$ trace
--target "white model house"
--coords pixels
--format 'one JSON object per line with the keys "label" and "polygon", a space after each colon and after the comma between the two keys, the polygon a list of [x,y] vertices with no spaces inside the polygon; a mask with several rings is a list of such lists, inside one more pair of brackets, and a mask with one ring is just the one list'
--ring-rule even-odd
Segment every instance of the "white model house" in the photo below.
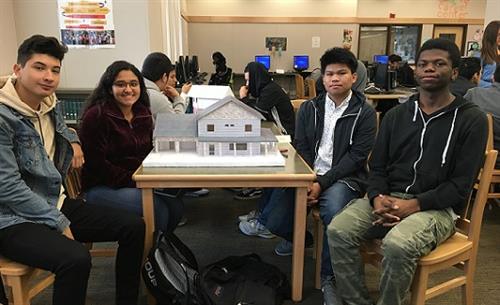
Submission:
{"label": "white model house", "polygon": [[261,127],[261,122],[264,118],[259,112],[233,97],[226,97],[196,114],[178,114],[162,113],[157,115],[156,126],[153,134],[154,150],[144,161],[144,166],[268,166],[284,165],[284,160],[277,148],[277,140],[272,131]]}

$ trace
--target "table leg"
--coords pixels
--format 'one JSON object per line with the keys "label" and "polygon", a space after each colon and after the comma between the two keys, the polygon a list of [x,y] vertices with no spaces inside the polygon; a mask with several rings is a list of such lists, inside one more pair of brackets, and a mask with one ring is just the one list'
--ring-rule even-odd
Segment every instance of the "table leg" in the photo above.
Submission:
{"label": "table leg", "polygon": [[153,189],[149,188],[143,188],[142,191],[142,200],[143,214],[143,218],[145,222],[145,236],[144,253],[145,253],[144,257],[146,257],[150,250],[152,246],[153,240],[153,235],[155,228],[154,218],[153,195]]}
{"label": "table leg", "polygon": [[296,188],[295,214],[293,242],[293,246],[292,279],[292,300],[295,302],[299,302],[302,300],[303,280],[304,256],[305,244],[306,213],[307,188],[303,187],[302,188]]}

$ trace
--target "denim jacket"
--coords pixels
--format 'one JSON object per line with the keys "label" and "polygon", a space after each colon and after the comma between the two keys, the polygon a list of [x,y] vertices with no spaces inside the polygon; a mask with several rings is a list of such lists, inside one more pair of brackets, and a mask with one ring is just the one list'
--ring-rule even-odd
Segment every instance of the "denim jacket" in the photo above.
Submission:
{"label": "denim jacket", "polygon": [[65,124],[59,107],[54,107],[49,114],[55,126],[55,143],[56,151],[52,162],[44,148],[41,138],[31,121],[18,111],[0,102],[0,158],[1,162],[0,171],[0,229],[21,223],[30,222],[42,224],[61,231],[69,225],[69,221],[56,207],[60,193],[60,188],[72,160],[73,152],[70,143],[79,141],[76,133],[70,130]]}

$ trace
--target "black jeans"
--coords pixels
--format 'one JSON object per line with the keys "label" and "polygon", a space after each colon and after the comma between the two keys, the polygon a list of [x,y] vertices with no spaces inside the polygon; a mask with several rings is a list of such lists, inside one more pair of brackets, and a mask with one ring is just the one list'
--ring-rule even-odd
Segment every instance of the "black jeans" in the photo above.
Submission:
{"label": "black jeans", "polygon": [[145,225],[141,217],[126,211],[93,205],[78,199],[74,200],[66,198],[61,212],[71,221],[70,227],[76,241],[67,238],[59,232],[47,226],[33,223],[21,223],[0,230],[0,253],[4,256],[15,261],[31,266],[50,271],[56,275],[54,284],[53,305],[85,305],[87,283],[91,266],[91,259],[88,249],[80,242],[94,242],[117,241],[119,245],[116,260],[116,305],[136,305],[138,301],[140,274],[144,244]]}

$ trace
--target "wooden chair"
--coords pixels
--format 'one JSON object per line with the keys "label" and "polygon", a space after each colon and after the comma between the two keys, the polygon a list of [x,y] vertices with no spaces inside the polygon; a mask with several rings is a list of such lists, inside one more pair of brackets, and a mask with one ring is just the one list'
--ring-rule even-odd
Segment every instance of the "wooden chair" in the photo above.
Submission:
{"label": "wooden chair", "polygon": [[0,257],[0,272],[9,302],[8,305],[29,305],[32,298],[49,286],[54,282],[55,277],[52,273],[31,267],[15,262],[3,257]]}
{"label": "wooden chair", "polygon": [[314,79],[309,78],[306,82],[307,82],[308,90],[308,99],[312,99],[312,98],[316,97],[317,94],[316,89],[316,83]]}
{"label": "wooden chair", "polygon": [[[462,287],[462,305],[473,305],[473,279],[475,271],[480,233],[484,209],[488,198],[488,192],[497,155],[497,150],[489,150],[486,155],[484,165],[479,177],[476,194],[472,205],[470,200],[465,210],[456,223],[457,232],[427,255],[420,258],[411,289],[411,305],[423,305],[425,301],[458,287]],[[379,266],[382,258],[381,245],[381,240],[375,240],[364,243],[360,251],[366,263]],[[427,289],[429,275],[451,267],[455,267],[463,271],[460,275]]]}
{"label": "wooden chair", "polygon": [[296,95],[296,98],[299,99],[304,99],[306,98],[305,93],[304,82],[304,78],[299,74],[295,74]]}
{"label": "wooden chair", "polygon": [[[315,259],[315,288],[320,290],[321,286],[321,256],[323,245],[324,231],[324,227],[321,220],[320,215],[320,211],[319,206],[315,205],[317,206],[312,207],[312,216],[314,223],[313,228],[313,236],[315,241],[313,255],[313,259]],[[377,134],[380,123],[380,112],[376,112],[376,118]]]}
{"label": "wooden chair", "polygon": [[[0,256],[0,271],[10,305],[29,305],[31,299],[53,283],[55,276],[50,272],[24,265]],[[66,179],[66,189],[69,197],[74,199],[80,197],[81,187],[81,181],[80,170],[70,169]],[[93,257],[112,256],[116,256],[116,249],[92,249],[92,243],[87,244],[89,251]]]}
{"label": "wooden chair", "polygon": [[[500,193],[496,192],[495,189],[495,185],[500,183],[500,169],[495,168],[493,171],[491,183],[490,187],[490,191],[488,194],[488,199],[500,199]],[[488,125],[488,131],[487,150],[489,150],[494,149],[494,134],[493,121],[493,117],[491,113],[487,113]]]}

